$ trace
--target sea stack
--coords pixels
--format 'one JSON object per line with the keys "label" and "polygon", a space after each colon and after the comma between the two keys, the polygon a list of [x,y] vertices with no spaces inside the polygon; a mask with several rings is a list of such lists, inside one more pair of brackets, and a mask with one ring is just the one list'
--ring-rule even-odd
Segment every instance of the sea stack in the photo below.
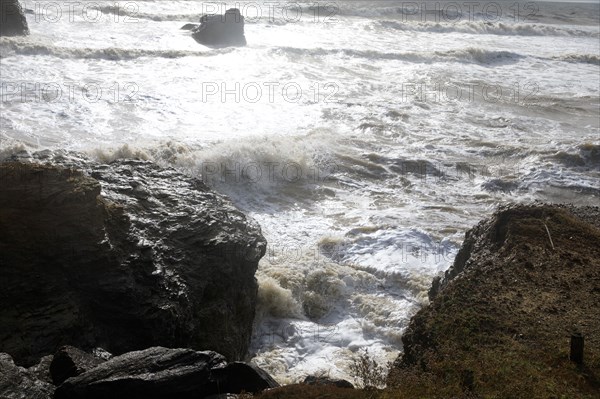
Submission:
{"label": "sea stack", "polygon": [[0,0],[0,36],[20,36],[29,34],[28,24],[23,9],[17,0]]}
{"label": "sea stack", "polygon": [[244,46],[247,44],[244,32],[244,18],[238,9],[234,8],[227,10],[224,15],[206,15],[202,16],[199,26],[193,30],[192,37],[200,43],[209,47],[217,48],[232,47],[230,46],[239,47]]}

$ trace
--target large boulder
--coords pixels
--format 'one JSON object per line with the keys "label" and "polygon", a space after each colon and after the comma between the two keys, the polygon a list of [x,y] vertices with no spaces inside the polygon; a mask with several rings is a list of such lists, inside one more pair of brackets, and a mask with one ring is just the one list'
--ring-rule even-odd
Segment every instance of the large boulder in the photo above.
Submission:
{"label": "large boulder", "polygon": [[39,379],[33,371],[17,366],[9,354],[4,353],[0,353],[0,398],[5,399],[51,399],[54,392],[54,386],[46,382]]}
{"label": "large boulder", "polygon": [[226,11],[224,15],[206,15],[202,16],[200,25],[192,31],[192,37],[198,42],[209,47],[220,48],[234,46],[244,46],[247,44],[244,32],[244,18],[238,9],[233,8]]}
{"label": "large boulder", "polygon": [[23,10],[18,0],[0,0],[0,36],[17,36],[29,34],[28,24]]}
{"label": "large boulder", "polygon": [[227,365],[224,357],[212,351],[197,352],[189,349],[169,349],[161,347],[154,347],[141,351],[131,352],[114,358],[85,373],[67,380],[56,390],[55,399],[102,399],[106,398],[119,399],[168,399],[173,398],[184,399],[201,398],[211,395],[226,393],[238,393],[242,391],[255,393],[270,387],[269,376],[260,369],[243,364],[234,363]]}
{"label": "large boulder", "polygon": [[81,374],[94,368],[105,361],[105,360],[71,346],[66,345],[62,347],[56,352],[50,365],[49,371],[54,385],[60,385],[67,379]]}
{"label": "large boulder", "polygon": [[264,255],[266,244],[258,225],[235,208],[228,199],[210,190],[199,180],[183,176],[173,169],[164,169],[150,162],[138,160],[122,160],[103,165],[73,153],[45,151],[0,164],[0,251],[2,258],[0,265],[0,351],[11,354],[18,364],[33,365],[42,355],[53,354],[61,345],[70,344],[86,350],[100,346],[115,354],[160,345],[219,351],[230,360],[239,360],[245,355],[250,341],[257,294],[257,283],[254,276],[260,258]]}

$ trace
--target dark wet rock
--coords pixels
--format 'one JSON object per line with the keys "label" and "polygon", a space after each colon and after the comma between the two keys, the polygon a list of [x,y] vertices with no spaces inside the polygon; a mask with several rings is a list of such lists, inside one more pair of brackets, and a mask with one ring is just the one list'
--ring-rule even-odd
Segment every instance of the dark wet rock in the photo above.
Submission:
{"label": "dark wet rock", "polygon": [[179,29],[182,30],[193,30],[200,26],[197,24],[189,23],[184,25]]}
{"label": "dark wet rock", "polygon": [[233,362],[222,368],[214,369],[213,373],[220,382],[219,385],[224,392],[233,393],[237,394],[242,392],[255,393],[268,389],[279,387],[279,384],[265,371],[254,365],[241,362]]}
{"label": "dark wet rock", "polygon": [[18,0],[0,0],[0,36],[20,36],[29,34],[28,26],[24,11]]}
{"label": "dark wet rock", "polygon": [[85,373],[67,380],[57,389],[55,399],[97,399],[109,397],[115,399],[137,399],[200,398],[212,395],[246,392],[254,393],[279,385],[266,373],[257,367],[237,362],[227,365],[224,357],[215,352],[209,351],[199,352],[188,349],[169,349],[161,347],[154,347],[141,351],[131,352],[114,358]]}
{"label": "dark wet rock", "polygon": [[341,379],[333,379],[325,377],[307,376],[303,382],[304,384],[311,385],[326,385],[335,386],[341,388],[345,388],[354,389],[354,385],[349,382],[349,381]]}
{"label": "dark wet rock", "polygon": [[55,354],[50,366],[50,372],[54,385],[60,385],[67,379],[81,374],[94,368],[106,360],[94,356],[79,349],[71,346],[62,346]]}
{"label": "dark wet rock", "polygon": [[4,353],[0,353],[0,398],[5,399],[52,399],[54,391],[54,386],[46,382],[39,379],[33,371],[17,366],[9,354]]}
{"label": "dark wet rock", "polygon": [[74,153],[44,151],[30,156],[23,154],[13,157],[20,161],[0,163],[0,252],[2,256],[0,267],[0,350],[11,354],[18,364],[33,365],[42,356],[53,353],[62,345],[73,345],[87,351],[99,346],[115,354],[161,345],[218,351],[231,360],[240,360],[245,354],[249,344],[256,303],[257,283],[254,274],[267,246],[258,225],[240,212],[224,197],[210,190],[199,180],[185,177],[173,169],[164,169],[148,161],[122,160],[103,165]]}
{"label": "dark wet rock", "polygon": [[56,390],[55,399],[72,399],[76,398],[97,399],[110,397],[115,399],[176,398],[196,398],[219,393],[216,379],[211,377],[211,369],[226,364],[225,358],[217,353],[211,351],[199,352],[188,349],[169,349],[161,347],[153,347],[145,350],[131,352],[115,357],[110,360],[87,372],[67,380]]}
{"label": "dark wet rock", "polygon": [[209,47],[220,48],[235,46],[237,47],[247,45],[244,30],[244,18],[238,9],[233,8],[226,11],[224,15],[206,15],[202,16],[200,25],[192,31],[192,37],[198,42]]}

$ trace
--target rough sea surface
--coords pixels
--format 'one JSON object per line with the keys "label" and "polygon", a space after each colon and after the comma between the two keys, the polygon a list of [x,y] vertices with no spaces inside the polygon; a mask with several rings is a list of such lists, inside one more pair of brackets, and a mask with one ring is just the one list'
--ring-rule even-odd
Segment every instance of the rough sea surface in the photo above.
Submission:
{"label": "rough sea surface", "polygon": [[[259,267],[260,301],[250,357],[282,383],[297,381],[309,373],[348,378],[351,359],[362,347],[382,362],[394,359],[401,348],[401,335],[411,315],[425,302],[431,279],[450,266],[466,230],[500,204],[538,200],[598,205],[600,193],[600,8],[598,3],[337,1],[325,2],[219,2],[185,1],[59,2],[26,0],[31,36],[0,39],[0,158],[22,150],[61,148],[86,152],[102,161],[131,157],[150,159],[200,177],[260,223],[270,246]],[[180,26],[198,20],[201,14],[219,12],[237,6],[246,18],[247,47],[212,50],[197,43]]]}

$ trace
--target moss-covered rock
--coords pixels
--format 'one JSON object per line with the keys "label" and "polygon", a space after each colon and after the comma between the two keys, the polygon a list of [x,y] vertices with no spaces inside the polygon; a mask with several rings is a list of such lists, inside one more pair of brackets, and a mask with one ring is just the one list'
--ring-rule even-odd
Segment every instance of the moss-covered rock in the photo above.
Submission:
{"label": "moss-covered rock", "polygon": [[[599,392],[600,356],[600,210],[592,207],[583,208],[537,205],[504,208],[469,231],[454,264],[441,280],[436,281],[431,293],[432,303],[415,314],[403,337],[404,353],[396,362],[388,378],[391,397],[429,397],[550,398],[554,397],[595,398]],[[574,329],[585,335],[585,364],[580,367],[569,360],[569,338]]]}

